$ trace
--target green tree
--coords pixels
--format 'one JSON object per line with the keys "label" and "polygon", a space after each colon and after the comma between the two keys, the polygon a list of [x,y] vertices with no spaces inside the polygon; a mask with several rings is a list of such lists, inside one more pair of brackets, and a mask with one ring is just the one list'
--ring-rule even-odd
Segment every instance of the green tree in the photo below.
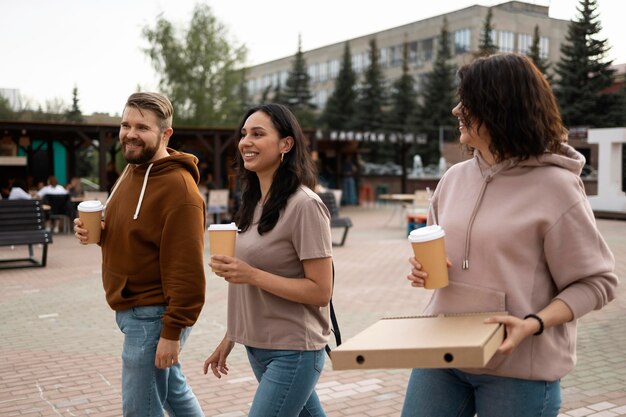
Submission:
{"label": "green tree", "polygon": [[614,70],[610,68],[612,61],[605,59],[609,48],[606,39],[598,39],[598,35],[601,30],[596,0],[581,0],[577,9],[579,13],[578,20],[571,21],[569,25],[565,43],[561,44],[561,59],[556,65],[556,72],[559,77],[555,93],[560,104],[563,120],[566,126],[610,127],[620,125],[624,120],[619,93],[609,93],[603,92],[614,83]]}
{"label": "green tree", "polygon": [[335,88],[328,100],[321,117],[322,124],[328,129],[339,130],[346,130],[353,127],[354,121],[356,98],[357,98],[356,87],[357,76],[352,67],[351,52],[349,43],[345,42],[344,51],[341,67],[335,82]]}
{"label": "green tree", "polygon": [[427,143],[420,153],[425,164],[432,164],[437,163],[440,153],[439,147],[440,143],[440,135],[445,135],[456,123],[451,111],[456,103],[455,84],[456,66],[449,63],[452,58],[449,33],[447,27],[447,20],[444,19],[438,42],[437,56],[434,62],[432,71],[426,74],[422,88],[422,102],[419,111],[422,130],[427,136]]}
{"label": "green tree", "polygon": [[548,72],[550,67],[548,60],[541,57],[540,44],[540,35],[539,26],[535,25],[533,36],[533,40],[531,45],[527,53],[528,57],[530,57],[537,67],[544,75],[549,82],[551,82],[551,76]]}
{"label": "green tree", "polygon": [[[415,81],[409,70],[409,43],[405,41],[403,45],[402,74],[392,85],[390,100],[391,108],[388,114],[388,128],[392,131],[402,134],[407,133],[415,133],[415,116],[417,109],[417,96],[416,92]],[[398,141],[394,144],[396,160],[403,168],[401,183],[401,191],[406,192],[407,185],[406,180],[407,173],[406,168],[412,156],[409,150],[412,144],[404,142],[403,135],[399,136]]]}
{"label": "green tree", "polygon": [[276,85],[273,91],[273,95],[272,99],[273,103],[284,104],[284,99],[283,92],[281,87],[280,80]]}
{"label": "green tree", "polygon": [[388,114],[388,128],[393,131],[406,133],[414,131],[414,117],[417,107],[417,96],[414,77],[410,74],[408,51],[409,53],[408,43],[404,42],[403,49],[402,74],[393,84],[391,91],[390,100],[391,108]]}
{"label": "green tree", "polygon": [[1,95],[0,96],[0,120],[13,120],[15,117],[14,113],[7,98]]}
{"label": "green tree", "polygon": [[487,56],[495,53],[498,51],[498,47],[494,43],[492,37],[493,30],[494,28],[492,24],[492,9],[489,7],[480,35],[478,52],[474,53],[475,57]]}
{"label": "green tree", "polygon": [[160,76],[160,88],[170,99],[174,108],[175,116],[181,124],[196,125],[223,125],[236,123],[241,116],[240,109],[241,105],[240,90],[241,74],[237,66],[245,61],[246,49],[242,46],[237,46],[229,41],[226,27],[217,19],[207,4],[196,4],[188,27],[177,31],[171,23],[161,16],[157,21],[155,27],[144,27],[143,35],[150,44],[145,51],[152,61],[153,66]]}
{"label": "green tree", "polygon": [[282,100],[295,114],[302,126],[307,127],[313,127],[315,119],[314,111],[315,105],[311,102],[312,94],[309,88],[310,77],[308,73],[305,59],[301,47],[301,38],[299,35],[298,40],[298,48],[296,53],[292,62],[292,68],[288,76],[283,94]]}
{"label": "green tree", "polygon": [[72,91],[72,105],[70,109],[66,111],[66,120],[73,123],[82,123],[83,121],[82,113],[79,107],[78,88],[75,86]]}
{"label": "green tree", "polygon": [[369,58],[369,65],[366,69],[363,80],[358,91],[355,109],[355,118],[356,124],[354,128],[361,131],[382,132],[385,128],[385,107],[387,103],[386,88],[384,76],[379,61],[379,54],[376,39],[372,38],[370,41]]}
{"label": "green tree", "polygon": [[[369,64],[365,71],[363,80],[358,91],[355,109],[355,124],[353,127],[356,131],[379,133],[383,133],[387,130],[386,117],[387,96],[386,91],[386,81],[379,62],[379,51],[377,45],[376,38],[370,39],[369,58]],[[368,155],[369,162],[379,163],[386,162],[395,158],[395,151],[394,147],[391,143],[365,142],[362,146],[363,152]]]}

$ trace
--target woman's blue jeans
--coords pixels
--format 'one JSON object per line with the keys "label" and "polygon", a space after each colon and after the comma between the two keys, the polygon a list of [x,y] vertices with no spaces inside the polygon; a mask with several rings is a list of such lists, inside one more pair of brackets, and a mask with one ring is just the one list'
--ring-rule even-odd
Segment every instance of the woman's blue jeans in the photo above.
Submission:
{"label": "woman's blue jeans", "polygon": [[408,384],[407,391],[401,417],[472,417],[476,416],[481,417],[557,417],[561,403],[560,382],[535,381],[487,375],[476,375],[453,369],[413,369]]}
{"label": "woman's blue jeans", "polygon": [[248,356],[252,369],[259,384],[248,417],[325,417],[326,415],[314,390],[324,365],[325,358],[323,349],[316,351],[272,350],[246,347]]}
{"label": "woman's blue jeans", "polygon": [[[204,416],[198,401],[186,381],[179,363],[167,369],[159,369],[155,367],[155,355],[162,327],[162,316],[165,310],[164,306],[137,307],[116,312],[116,320],[120,329],[124,334],[124,345],[122,355],[123,368],[122,373],[122,393],[123,413],[124,417],[160,417],[164,415],[163,410],[167,410],[169,416],[184,417],[195,417]],[[192,328],[187,327],[180,334],[181,350]]]}

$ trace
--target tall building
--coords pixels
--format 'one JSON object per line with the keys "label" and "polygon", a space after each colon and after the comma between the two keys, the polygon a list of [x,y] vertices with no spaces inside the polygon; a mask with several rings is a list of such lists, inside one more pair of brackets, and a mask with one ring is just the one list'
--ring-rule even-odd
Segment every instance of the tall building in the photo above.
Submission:
{"label": "tall building", "polygon": [[[345,42],[349,42],[352,54],[352,67],[360,77],[369,65],[369,41],[375,37],[379,48],[380,63],[383,69],[386,81],[390,84],[401,75],[403,44],[408,41],[410,69],[419,84],[424,74],[430,71],[436,55],[438,39],[445,17],[447,21],[456,65],[471,62],[473,53],[478,49],[480,36],[489,7],[475,5],[463,9],[378,32],[303,52],[307,64],[313,100],[318,109],[322,109],[334,88],[334,84],[340,68]],[[540,48],[542,56],[553,63],[559,61],[560,47],[567,32],[568,21],[548,17],[549,7],[518,1],[510,1],[492,7],[492,39],[501,52],[527,52],[532,43],[534,29],[537,24],[541,35]],[[248,68],[247,77],[248,92],[254,100],[258,100],[269,87],[273,90],[277,84],[284,88],[294,55],[257,65]]]}

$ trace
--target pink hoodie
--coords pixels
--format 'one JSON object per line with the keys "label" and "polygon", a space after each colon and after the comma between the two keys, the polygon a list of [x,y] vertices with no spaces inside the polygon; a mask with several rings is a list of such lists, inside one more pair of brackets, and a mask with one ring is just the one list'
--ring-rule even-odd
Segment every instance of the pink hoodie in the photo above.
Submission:
{"label": "pink hoodie", "polygon": [[579,175],[585,162],[584,157],[565,143],[559,154],[548,153],[522,161],[511,158],[493,166],[487,165],[477,151],[473,159],[453,166],[440,181],[433,199],[434,214],[446,233],[445,244],[452,266],[449,271],[450,286],[436,291],[425,310],[429,314],[503,311],[520,318],[539,311],[556,298],[565,302],[574,313],[574,321],[546,329],[542,335],[528,337],[508,356],[496,354],[484,369],[469,369],[465,371],[526,379],[552,381],[563,377],[574,367],[576,360],[576,319],[595,309],[600,309],[614,298],[618,279],[614,272],[614,258],[598,230]]}

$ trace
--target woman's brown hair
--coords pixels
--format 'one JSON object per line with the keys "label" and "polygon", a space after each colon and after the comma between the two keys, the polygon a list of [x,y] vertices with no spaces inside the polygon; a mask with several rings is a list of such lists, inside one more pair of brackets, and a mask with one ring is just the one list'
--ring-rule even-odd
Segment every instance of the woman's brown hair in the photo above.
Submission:
{"label": "woman's brown hair", "polygon": [[458,90],[460,99],[463,122],[468,129],[475,122],[477,132],[484,124],[491,137],[490,150],[498,162],[511,157],[523,159],[541,154],[547,151],[557,153],[561,143],[567,139],[567,131],[562,122],[559,108],[551,88],[544,76],[528,57],[520,54],[506,53],[480,58],[471,63],[460,68],[458,74],[460,81]]}

